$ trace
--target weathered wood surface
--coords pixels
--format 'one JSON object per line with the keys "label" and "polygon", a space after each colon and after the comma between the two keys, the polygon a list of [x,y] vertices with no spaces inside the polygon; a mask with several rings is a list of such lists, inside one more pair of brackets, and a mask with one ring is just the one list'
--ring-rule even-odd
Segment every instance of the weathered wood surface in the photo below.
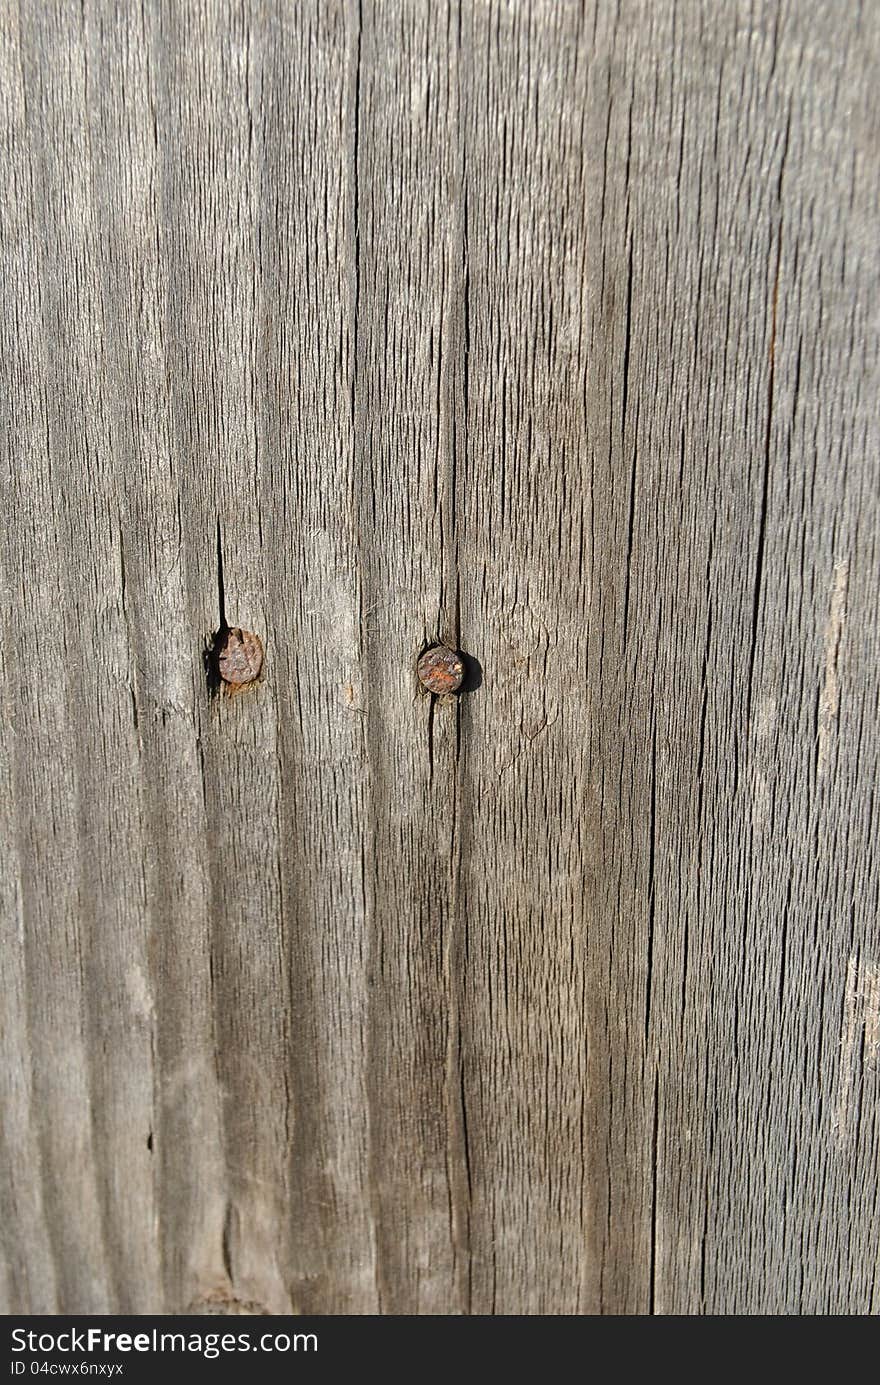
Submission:
{"label": "weathered wood surface", "polygon": [[[866,1313],[880,1309],[878,765],[880,7],[677,0],[223,3],[2,2],[3,588],[2,1307],[31,1312],[234,1310],[424,1313]],[[248,695],[209,698],[201,654],[220,621],[220,559],[226,617],[264,638],[265,679]],[[464,647],[481,665],[482,684],[448,707],[416,692],[415,657],[436,636]]]}

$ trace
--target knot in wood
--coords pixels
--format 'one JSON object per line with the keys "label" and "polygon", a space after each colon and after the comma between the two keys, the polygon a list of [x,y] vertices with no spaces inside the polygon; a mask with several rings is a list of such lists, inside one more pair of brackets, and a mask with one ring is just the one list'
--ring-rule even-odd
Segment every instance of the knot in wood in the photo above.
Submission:
{"label": "knot in wood", "polygon": [[438,645],[427,650],[418,660],[417,671],[420,682],[429,691],[437,695],[457,692],[460,688],[464,677],[464,662],[460,655],[447,647]]}
{"label": "knot in wood", "polygon": [[263,662],[263,649],[259,637],[249,631],[235,628],[227,630],[217,650],[217,668],[221,679],[230,689],[238,689],[254,682],[259,676]]}

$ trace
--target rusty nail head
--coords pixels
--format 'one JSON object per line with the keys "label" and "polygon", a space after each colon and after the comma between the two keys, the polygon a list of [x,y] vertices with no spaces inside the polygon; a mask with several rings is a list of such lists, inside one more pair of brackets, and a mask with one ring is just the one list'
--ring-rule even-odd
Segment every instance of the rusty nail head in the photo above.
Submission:
{"label": "rusty nail head", "polygon": [[251,632],[236,628],[227,630],[217,651],[217,667],[221,678],[228,687],[233,690],[246,686],[258,679],[263,663],[263,648],[259,637]]}
{"label": "rusty nail head", "polygon": [[460,688],[464,677],[464,664],[460,655],[447,647],[438,645],[427,650],[419,659],[417,669],[419,680],[427,690],[437,695],[457,692]]}

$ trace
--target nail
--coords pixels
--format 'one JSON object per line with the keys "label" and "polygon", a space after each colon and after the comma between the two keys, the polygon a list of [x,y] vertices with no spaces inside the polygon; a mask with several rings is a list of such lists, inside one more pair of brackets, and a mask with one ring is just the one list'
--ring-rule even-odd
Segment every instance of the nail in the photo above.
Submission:
{"label": "nail", "polygon": [[220,645],[215,648],[217,667],[220,677],[227,686],[233,690],[246,686],[258,679],[263,663],[263,648],[259,636],[236,627],[227,631]]}
{"label": "nail", "polygon": [[438,645],[427,650],[418,660],[417,671],[420,682],[429,691],[437,695],[453,693],[459,690],[464,676],[464,664],[460,655],[447,647]]}

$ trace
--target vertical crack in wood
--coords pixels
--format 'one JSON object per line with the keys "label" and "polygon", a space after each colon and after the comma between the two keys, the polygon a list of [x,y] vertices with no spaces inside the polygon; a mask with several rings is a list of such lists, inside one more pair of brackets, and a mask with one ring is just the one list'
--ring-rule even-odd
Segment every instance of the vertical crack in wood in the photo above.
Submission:
{"label": "vertical crack in wood", "polygon": [[653,1107],[651,1169],[652,1182],[650,1238],[650,1292],[649,1313],[652,1317],[656,1313],[657,1251],[658,1162],[659,1104],[659,1068],[655,1068],[655,1077],[653,1097]]}
{"label": "vertical crack in wood", "polygon": [[787,964],[788,935],[793,894],[793,883],[789,878],[786,891],[786,898],[782,913],[780,944],[780,953],[779,976],[777,995],[777,1010],[781,1020],[784,1014],[785,987]]}
{"label": "vertical crack in wood", "polygon": [[[461,1312],[470,1313],[472,1304],[472,1274],[470,1236],[472,1185],[471,1153],[469,1147],[462,997],[465,980],[466,950],[464,946],[465,914],[461,877],[462,724],[462,700],[456,697],[448,710],[455,718],[454,769],[451,800],[449,909],[450,923],[444,948],[443,966],[447,1016],[445,1095],[448,1142],[447,1165],[454,1281]],[[447,476],[441,508],[441,531],[445,643],[458,651],[461,641],[461,580],[458,517],[458,489],[465,459],[468,445],[470,306],[466,133],[463,112],[461,13],[460,9],[457,42],[457,113],[460,159],[461,233],[461,300],[452,317],[455,325],[452,384],[453,412]]]}
{"label": "vertical crack in wood", "polygon": [[747,681],[747,723],[751,722],[753,699],[754,672],[756,662],[768,516],[773,414],[775,398],[776,350],[779,292],[783,233],[783,185],[790,135],[791,115],[789,111],[783,142],[777,191],[779,218],[776,241],[776,255],[771,300],[769,353],[766,417],[764,438],[762,486],[753,590],[751,626],[751,642],[749,655]]}
{"label": "vertical crack in wood", "polygon": [[[706,619],[700,678],[700,705],[699,734],[696,773],[696,819],[695,840],[696,862],[696,896],[694,914],[696,922],[700,919],[704,893],[703,860],[705,837],[706,789],[706,756],[710,655],[712,647],[713,627],[712,570],[714,547],[714,530],[709,536],[705,575]],[[688,974],[690,962],[690,911],[685,909],[683,922],[682,969],[680,1011],[680,1030],[683,1038],[686,1032],[686,1020],[688,1008]],[[699,935],[698,931],[696,953],[699,959]],[[705,1236],[701,1253],[705,1260]],[[705,1300],[701,1288],[701,1304]]]}
{"label": "vertical crack in wood", "polygon": [[224,1270],[231,1286],[235,1285],[234,1280],[232,1250],[232,1244],[235,1220],[235,1211],[232,1202],[228,1201],[226,1207],[223,1221],[221,1241],[221,1253]]}
{"label": "vertical crack in wood", "polygon": [[[624,173],[625,197],[625,216],[628,262],[621,406],[621,451],[624,447],[627,420],[632,332],[632,299],[634,259],[633,252],[633,238],[630,215],[633,111],[635,92],[631,88],[628,115],[626,160]],[[637,477],[638,418],[633,431],[633,445],[630,480],[626,565],[622,621],[622,650],[626,650],[628,633]]]}
{"label": "vertical crack in wood", "polygon": [[[458,727],[456,744],[450,844],[450,905],[451,923],[444,952],[444,979],[447,997],[446,1105],[450,1147],[447,1162],[447,1177],[449,1185],[450,1214],[456,1286],[462,1312],[470,1314],[472,1306],[472,1274],[470,1243],[472,1188],[471,1154],[469,1143],[461,995],[466,968],[465,911],[461,885],[461,760],[458,748]],[[461,701],[455,701],[454,713],[458,723],[462,714]]]}
{"label": "vertical crack in wood", "polygon": [[[366,443],[358,428],[358,407],[361,388],[361,222],[362,134],[361,130],[364,16],[362,0],[353,0],[345,14],[353,16],[353,56],[346,55],[352,69],[348,94],[352,133],[350,180],[353,253],[351,295],[352,299],[350,409],[353,532],[357,557],[358,661],[364,689],[369,689],[369,642],[366,635],[365,591],[369,566],[369,551],[364,529],[366,470],[364,459]],[[367,699],[367,714],[360,718],[362,755],[368,778],[366,793],[368,812],[361,834],[359,879],[366,954],[366,990],[370,992],[374,967],[381,971],[382,938],[376,934],[377,916],[374,900],[374,861],[376,849],[375,748]],[[378,1168],[381,1118],[372,1094],[366,1100],[368,1214],[370,1227],[373,1311],[379,1315],[387,1311],[389,1299],[388,1276],[383,1260],[381,1176]],[[365,1057],[368,1071],[371,1063],[370,1028],[372,1023],[368,1002]],[[372,512],[375,523],[375,488],[370,478]]]}
{"label": "vertical crack in wood", "polygon": [[360,146],[361,66],[361,56],[363,25],[362,0],[358,0],[356,8],[357,22],[353,104],[353,192],[354,262],[354,280],[352,373],[350,401],[351,425],[354,430],[356,412],[356,397],[358,377],[359,319],[360,297]]}
{"label": "vertical crack in wood", "polygon": [[222,635],[228,628],[226,618],[224,577],[221,521],[219,515],[217,516],[216,537],[217,576],[219,618],[218,633]]}
{"label": "vertical crack in wood", "polygon": [[650,1029],[654,954],[655,912],[655,864],[657,819],[656,784],[657,776],[656,743],[657,737],[655,720],[652,730],[650,809],[648,883],[648,927],[646,973],[644,1038],[647,1053]]}
{"label": "vertical crack in wood", "polygon": [[436,695],[430,694],[427,718],[427,743],[428,765],[428,779],[429,789],[433,791],[434,773],[434,730],[436,703]]}

